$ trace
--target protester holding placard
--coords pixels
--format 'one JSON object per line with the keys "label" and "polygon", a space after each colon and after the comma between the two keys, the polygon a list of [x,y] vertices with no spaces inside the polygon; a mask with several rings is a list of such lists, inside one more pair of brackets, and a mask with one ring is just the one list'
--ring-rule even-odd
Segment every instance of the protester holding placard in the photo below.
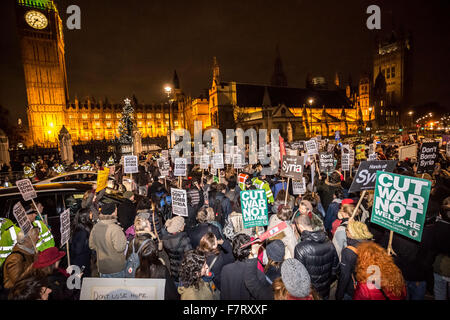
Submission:
{"label": "protester holding placard", "polygon": [[[294,252],[297,241],[293,229],[290,227],[285,229],[282,233],[277,236],[273,239],[278,239],[282,241],[286,248],[284,259],[293,258],[294,256]],[[278,210],[277,214],[272,216],[269,221],[268,229],[272,228],[284,221],[289,223],[293,215],[292,207],[282,205]]]}
{"label": "protester holding placard", "polygon": [[17,243],[10,254],[5,261],[2,267],[3,273],[3,287],[6,289],[10,289],[13,287],[23,274],[33,263],[37,254],[36,247],[39,237],[39,228],[33,227],[26,236],[22,230],[18,234]]}

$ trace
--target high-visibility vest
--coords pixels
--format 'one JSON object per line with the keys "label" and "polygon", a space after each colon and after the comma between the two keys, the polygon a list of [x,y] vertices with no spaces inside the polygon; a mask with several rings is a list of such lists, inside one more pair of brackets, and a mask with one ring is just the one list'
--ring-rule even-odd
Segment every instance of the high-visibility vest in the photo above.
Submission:
{"label": "high-visibility vest", "polygon": [[260,189],[265,190],[268,203],[273,203],[274,201],[274,199],[272,191],[269,184],[265,181],[259,179],[255,177],[252,180],[253,185],[258,189]]}
{"label": "high-visibility vest", "polygon": [[39,220],[35,220],[32,224],[40,229],[39,237],[38,241],[36,245],[36,249],[40,252],[44,251],[44,250],[55,246],[55,242],[53,237],[50,231],[46,225],[41,221]]}
{"label": "high-visibility vest", "polygon": [[0,246],[0,267],[12,251],[14,246],[17,242],[17,235],[21,229],[14,225],[12,221],[8,219],[4,219],[1,227]]}
{"label": "high-visibility vest", "polygon": [[238,184],[241,190],[241,191],[245,191],[245,184],[246,180],[250,177],[249,176],[248,174],[240,173],[238,176]]}

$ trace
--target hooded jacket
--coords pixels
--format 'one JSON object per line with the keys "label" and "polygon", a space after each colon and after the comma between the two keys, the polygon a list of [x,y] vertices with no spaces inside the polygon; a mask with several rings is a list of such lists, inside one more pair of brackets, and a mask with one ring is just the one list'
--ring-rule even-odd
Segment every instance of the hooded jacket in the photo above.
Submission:
{"label": "hooded jacket", "polygon": [[322,182],[320,179],[317,187],[317,191],[320,197],[323,208],[326,213],[330,204],[333,200],[334,192],[337,190],[342,188],[340,182],[336,183],[327,182],[327,181]]}
{"label": "hooded jacket", "polygon": [[109,274],[117,273],[124,270],[126,262],[124,252],[126,248],[127,242],[126,238],[122,229],[117,223],[116,216],[100,215],[98,223],[94,225],[89,238],[89,245],[90,249],[95,250],[97,254],[98,273]]}
{"label": "hooded jacket", "polygon": [[314,287],[323,298],[328,298],[331,284],[334,280],[339,268],[339,260],[335,249],[332,243],[328,238],[324,231],[317,231],[313,232],[307,231],[303,231],[301,235],[301,241],[295,248],[294,257],[302,263],[306,267],[311,278],[311,282]]}

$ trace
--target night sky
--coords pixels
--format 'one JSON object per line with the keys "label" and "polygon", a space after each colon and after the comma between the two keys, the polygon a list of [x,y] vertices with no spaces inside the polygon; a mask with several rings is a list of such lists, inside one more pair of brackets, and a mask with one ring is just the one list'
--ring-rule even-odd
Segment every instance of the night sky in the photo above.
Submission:
{"label": "night sky", "polygon": [[[324,76],[332,84],[336,70],[342,73],[345,83],[351,74],[355,85],[363,72],[372,70],[372,59],[376,35],[381,32],[366,29],[366,8],[372,4],[380,5],[382,13],[382,35],[389,35],[393,27],[413,31],[414,73],[413,101],[416,105],[434,101],[450,108],[450,18],[450,0],[413,1],[409,0],[382,1],[290,0],[231,0],[225,1],[179,0],[61,0],[56,1],[64,23],[67,17],[66,8],[73,3],[80,6],[82,15],[81,30],[65,30],[66,60],[70,99],[92,96],[99,100],[107,96],[110,101],[118,102],[135,93],[140,103],[160,102],[164,99],[163,86],[170,81],[176,68],[184,93],[196,97],[210,87],[212,59],[216,56],[221,67],[221,79],[253,83],[268,83],[272,74],[276,44],[279,43],[284,69],[290,86],[304,87],[306,74],[310,72],[315,76]],[[25,116],[26,96],[15,19],[14,0],[2,0],[0,14],[0,104],[11,110],[11,120]]]}

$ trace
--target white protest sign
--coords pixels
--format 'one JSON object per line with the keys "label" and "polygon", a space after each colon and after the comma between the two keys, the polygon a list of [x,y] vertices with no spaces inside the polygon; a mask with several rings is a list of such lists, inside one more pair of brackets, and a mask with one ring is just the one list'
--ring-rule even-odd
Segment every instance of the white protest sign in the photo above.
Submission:
{"label": "white protest sign", "polygon": [[351,149],[349,155],[349,162],[350,166],[353,166],[354,165],[355,157],[355,150]]}
{"label": "white protest sign", "polygon": [[124,172],[125,174],[136,173],[138,172],[138,157],[136,156],[124,156]]}
{"label": "white protest sign", "polygon": [[293,193],[294,195],[305,194],[306,192],[306,186],[305,179],[303,176],[302,181],[297,181],[293,180],[292,183],[293,189]]}
{"label": "white protest sign", "polygon": [[179,189],[171,188],[172,208],[172,212],[173,214],[181,216],[186,217],[188,216],[187,199],[187,195],[186,190],[182,189]]}
{"label": "white protest sign", "polygon": [[407,158],[411,159],[413,158],[417,158],[417,154],[418,146],[417,144],[414,144],[406,146],[401,146],[399,149],[399,160],[402,161],[406,159]]}
{"label": "white protest sign", "polygon": [[305,142],[306,150],[307,150],[307,154],[310,155],[318,154],[318,150],[317,141],[315,139],[311,139],[311,140]]}
{"label": "white protest sign", "polygon": [[294,150],[292,149],[286,148],[286,154],[290,156],[297,156],[298,154],[298,150]]}
{"label": "white protest sign", "polygon": [[111,278],[84,278],[81,289],[80,300],[164,300],[165,284],[165,279],[153,279]]}
{"label": "white protest sign", "polygon": [[202,155],[200,158],[200,169],[205,170],[207,170],[209,168],[209,164],[210,160],[209,155]]}
{"label": "white protest sign", "polygon": [[369,161],[376,161],[377,159],[377,154],[375,153],[371,153],[373,154],[369,154],[368,162]]}
{"label": "white protest sign", "polygon": [[157,163],[158,163],[159,170],[160,174],[161,177],[165,177],[169,176],[170,168],[170,164],[169,160],[165,158],[160,158],[162,159],[159,159]]}
{"label": "white protest sign", "polygon": [[243,167],[242,155],[240,154],[233,154],[233,161],[234,169],[242,169]]}
{"label": "white protest sign", "polygon": [[183,158],[175,158],[174,172],[174,176],[187,176],[187,159]]}
{"label": "white protest sign", "polygon": [[16,184],[22,196],[25,201],[28,201],[37,197],[36,191],[35,190],[30,180],[28,179],[22,179],[24,180],[16,181]]}
{"label": "white protest sign", "polygon": [[169,157],[169,151],[167,150],[162,150],[161,153],[161,157],[167,159],[168,161]]}
{"label": "white protest sign", "polygon": [[341,158],[341,162],[342,170],[345,171],[349,171],[350,169],[350,155],[349,153],[345,154],[343,153]]}
{"label": "white protest sign", "polygon": [[216,169],[222,169],[224,168],[223,155],[222,153],[215,153],[213,157],[213,168]]}
{"label": "white protest sign", "polygon": [[65,244],[69,242],[70,238],[70,209],[66,209],[60,216],[60,222],[61,242],[61,247]]}
{"label": "white protest sign", "polygon": [[23,231],[26,235],[31,230],[32,226],[32,225],[26,214],[25,210],[20,202],[19,202],[13,206],[13,214],[19,226]]}

